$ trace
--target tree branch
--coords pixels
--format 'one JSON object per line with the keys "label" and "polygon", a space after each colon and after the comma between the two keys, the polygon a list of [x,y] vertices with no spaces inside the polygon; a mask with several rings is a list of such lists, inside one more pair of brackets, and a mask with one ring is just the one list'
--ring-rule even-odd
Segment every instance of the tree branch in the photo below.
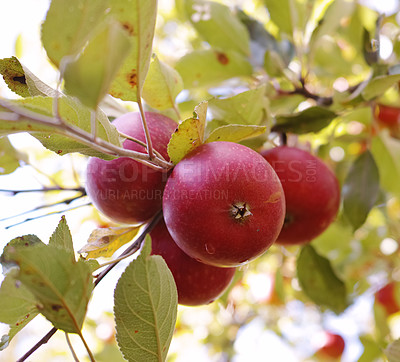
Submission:
{"label": "tree branch", "polygon": [[0,106],[1,106],[20,116],[12,121],[20,121],[22,117],[40,125],[51,127],[54,132],[75,140],[103,153],[115,156],[124,156],[132,158],[150,167],[158,169],[169,169],[173,167],[173,164],[154,156],[153,152],[150,153],[152,155],[125,149],[115,145],[100,138],[93,139],[92,134],[85,131],[78,127],[64,122],[56,118],[37,113],[15,105],[0,98]]}

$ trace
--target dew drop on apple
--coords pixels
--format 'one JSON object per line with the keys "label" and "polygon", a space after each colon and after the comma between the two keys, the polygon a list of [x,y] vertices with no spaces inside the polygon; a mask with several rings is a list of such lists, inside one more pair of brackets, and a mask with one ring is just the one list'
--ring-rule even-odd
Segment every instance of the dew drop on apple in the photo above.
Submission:
{"label": "dew drop on apple", "polygon": [[215,253],[215,247],[213,245],[205,243],[207,244],[205,244],[205,248],[207,252],[207,253],[211,255]]}

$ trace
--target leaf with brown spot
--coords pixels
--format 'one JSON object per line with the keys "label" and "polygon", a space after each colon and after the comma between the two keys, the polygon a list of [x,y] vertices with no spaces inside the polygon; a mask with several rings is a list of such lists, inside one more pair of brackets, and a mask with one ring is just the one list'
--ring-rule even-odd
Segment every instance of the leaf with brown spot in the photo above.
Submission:
{"label": "leaf with brown spot", "polygon": [[80,254],[87,253],[86,258],[111,257],[118,249],[124,245],[132,240],[137,234],[141,227],[141,225],[136,227],[119,227],[99,228],[94,230],[90,235],[87,244],[80,249],[79,252]]}
{"label": "leaf with brown spot", "polygon": [[16,263],[20,267],[16,277],[32,294],[41,306],[40,311],[55,327],[69,333],[78,333],[82,327],[83,321],[85,317],[87,306],[93,287],[93,280],[90,267],[82,260],[75,262],[71,260],[69,252],[56,246],[37,243],[27,247],[17,247],[9,248],[4,257],[9,261]]}
{"label": "leaf with brown spot", "polygon": [[123,100],[130,101],[137,101],[141,96],[142,89],[149,67],[152,51],[152,45],[154,34],[157,11],[157,0],[137,0],[129,2],[125,0],[110,0],[111,10],[110,14],[121,23],[125,29],[132,43],[132,47],[128,56],[124,62],[111,86],[110,94]]}
{"label": "leaf with brown spot", "polygon": [[191,151],[202,144],[203,144],[205,135],[205,130],[207,107],[207,102],[201,102],[195,109],[194,116],[185,120],[181,123],[179,125],[177,129],[171,137],[171,139],[168,145],[168,154],[175,165]]}

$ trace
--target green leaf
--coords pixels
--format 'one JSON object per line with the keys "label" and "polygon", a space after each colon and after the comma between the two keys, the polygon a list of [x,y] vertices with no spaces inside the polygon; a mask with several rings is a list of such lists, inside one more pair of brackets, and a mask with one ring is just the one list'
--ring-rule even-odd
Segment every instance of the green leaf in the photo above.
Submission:
{"label": "green leaf", "polygon": [[60,66],[61,59],[65,56],[78,54],[89,38],[91,33],[96,26],[104,21],[109,4],[109,0],[98,0],[94,1],[88,0],[52,0],[45,20],[42,26],[42,31],[41,35],[42,43],[50,59],[56,66]]}
{"label": "green leaf", "polygon": [[371,150],[377,165],[379,172],[380,185],[384,189],[400,197],[400,183],[397,181],[400,180],[400,141],[393,138],[386,132],[382,132],[377,136],[373,137],[371,146]]}
{"label": "green leaf", "polygon": [[80,254],[87,253],[86,258],[110,257],[121,247],[132,240],[138,233],[142,225],[135,227],[119,227],[99,228],[94,230],[90,235],[87,244],[82,247],[79,251]]}
{"label": "green leaf", "polygon": [[2,265],[3,270],[3,274],[7,274],[11,270],[18,265],[14,262],[6,259],[6,255],[9,249],[13,249],[21,247],[29,247],[33,245],[45,245],[37,236],[32,234],[28,234],[23,236],[12,239],[4,248],[3,253],[1,256],[0,261]]}
{"label": "green leaf", "polygon": [[317,132],[321,130],[329,125],[333,119],[337,117],[336,113],[325,108],[315,106],[306,109],[298,113],[287,115],[281,115],[276,117],[276,124],[272,127],[272,131],[277,132],[288,132],[298,134],[303,134],[313,132]]}
{"label": "green leaf", "polygon": [[344,18],[348,18],[352,15],[356,8],[356,4],[354,2],[343,0],[336,0],[331,2],[324,15],[323,18],[319,20],[319,24],[314,30],[311,37],[309,47],[310,57],[314,57],[313,56],[318,47],[319,43],[323,39],[324,35],[330,35],[335,34],[336,30],[340,27],[342,23]]}
{"label": "green leaf", "polygon": [[78,58],[66,62],[64,73],[65,87],[69,94],[73,95],[79,98],[83,104],[93,109],[97,107],[100,102],[108,92],[112,82],[123,62],[129,53],[130,49],[130,39],[126,32],[118,22],[114,21],[108,21],[92,37],[83,51]]}
{"label": "green leaf", "polygon": [[206,41],[213,47],[223,50],[237,51],[245,55],[249,55],[249,35],[247,29],[240,21],[236,15],[231,11],[229,7],[222,4],[211,1],[194,0],[185,1],[187,15],[193,26],[202,37]]}
{"label": "green leaf", "polygon": [[168,147],[168,153],[172,163],[176,164],[191,151],[203,143],[204,141],[207,107],[207,102],[203,102],[195,107],[194,116],[185,120],[181,123],[179,125],[177,129],[172,135]]}
{"label": "green leaf", "polygon": [[0,343],[0,350],[6,348],[13,337],[39,313],[36,306],[37,302],[31,292],[20,282],[16,280],[14,276],[17,270],[11,270],[6,276],[1,285],[0,292],[0,322],[9,324],[10,328],[9,334],[3,336]]}
{"label": "green leaf", "polygon": [[329,261],[329,260],[319,255],[311,245],[307,245],[302,248],[297,260],[297,275],[301,287],[303,291],[313,302],[322,307],[328,308],[337,313],[343,312],[347,306],[347,297],[345,284],[338,278]]}
{"label": "green leaf", "polygon": [[[43,125],[33,122],[26,118],[22,117],[18,120],[14,121],[4,120],[0,118],[0,135],[26,131],[32,133],[44,146],[60,155],[72,152],[79,152],[86,155],[104,158],[113,158],[112,156],[104,154],[92,148],[88,145],[82,144],[74,140],[58,134],[56,127]],[[59,104],[59,111],[62,118],[65,122],[78,127],[89,133],[91,130],[90,123],[91,111],[73,98],[64,96],[58,100]],[[19,108],[23,113],[25,109],[48,117],[52,117],[53,107],[53,99],[49,97],[32,97],[13,101],[8,101],[0,99],[0,115],[3,110],[8,112],[8,108]],[[119,134],[115,127],[109,121],[106,115],[99,109],[97,109],[97,137],[113,144],[117,146],[121,146]]]}
{"label": "green leaf", "polygon": [[27,162],[29,156],[15,149],[12,145],[8,138],[9,137],[0,137],[0,175],[10,174],[16,170],[20,165],[20,160]]}
{"label": "green leaf", "polygon": [[389,336],[391,332],[388,323],[386,309],[379,303],[375,301],[373,305],[373,311],[375,327],[376,333],[379,341],[383,341]]}
{"label": "green leaf", "polygon": [[17,277],[34,296],[38,302],[38,308],[43,315],[57,328],[69,333],[79,333],[81,329],[86,312],[87,305],[93,288],[91,271],[89,267],[84,261],[72,262],[68,251],[53,246],[41,244],[27,247],[9,247],[5,254],[5,258],[18,264],[20,269]]}
{"label": "green leaf", "polygon": [[351,223],[354,229],[359,228],[365,221],[371,209],[374,205],[379,195],[379,172],[374,159],[370,151],[366,151],[357,158],[350,169],[342,188],[344,212],[346,216]]}
{"label": "green leaf", "polygon": [[253,70],[251,65],[246,58],[239,53],[230,50],[223,52],[210,49],[208,50],[199,50],[191,52],[179,59],[176,64],[175,68],[182,77],[185,89],[189,89],[194,88],[213,85],[225,80],[236,77],[247,76],[251,76]]}
{"label": "green leaf", "polygon": [[388,362],[396,362],[400,361],[400,339],[398,339],[391,343],[390,343],[384,351],[385,354],[388,360]]}
{"label": "green leaf", "polygon": [[265,54],[264,63],[264,67],[268,74],[272,77],[279,77],[284,75],[285,64],[277,52],[276,52],[272,50],[271,51],[267,51]]}
{"label": "green leaf", "polygon": [[62,217],[57,227],[51,236],[49,240],[49,244],[48,245],[56,247],[67,251],[70,255],[71,261],[75,261],[75,255],[72,238],[69,227],[68,227],[65,216]]}
{"label": "green leaf", "polygon": [[267,131],[265,126],[245,125],[239,125],[229,124],[231,125],[222,126],[212,131],[204,143],[208,143],[216,141],[220,141],[239,142],[243,140],[255,137],[263,134]]}
{"label": "green leaf", "polygon": [[38,78],[24,66],[22,65],[16,57],[0,59],[0,71],[9,88],[15,93],[23,97],[38,96],[53,96],[56,94],[56,90],[55,90],[43,82]]}
{"label": "green leaf", "polygon": [[365,100],[371,100],[383,94],[391,87],[400,81],[400,74],[396,74],[392,75],[384,75],[378,76],[369,81],[369,82],[366,86],[362,92],[362,95]]}
{"label": "green leaf", "polygon": [[221,99],[215,98],[211,99],[208,103],[214,119],[221,121],[226,124],[260,125],[265,119],[268,112],[268,100],[266,96],[265,85],[257,88],[240,93],[232,97]]}
{"label": "green leaf", "polygon": [[178,72],[167,64],[159,60],[157,56],[153,54],[152,60],[143,88],[142,95],[145,101],[152,107],[159,110],[164,110],[175,107],[175,99],[179,93],[183,90],[183,82],[181,77]]}
{"label": "green leaf", "polygon": [[380,347],[374,340],[367,336],[360,336],[360,341],[363,345],[364,349],[362,354],[358,360],[358,362],[369,362],[378,360],[382,355],[382,351]]}
{"label": "green leaf", "polygon": [[112,96],[128,101],[137,101],[140,97],[143,85],[147,74],[152,53],[152,48],[157,10],[157,0],[135,0],[131,1],[121,0],[110,0],[111,8],[111,15],[117,19],[128,32],[132,45],[130,52],[112,85],[110,93]]}
{"label": "green leaf", "polygon": [[118,344],[125,358],[129,361],[165,361],[173,334],[177,313],[177,292],[173,277],[162,257],[154,255],[150,257],[151,247],[151,242],[147,239],[139,257],[130,263],[120,278],[115,289],[114,298],[115,303],[114,308],[117,335],[116,336]]}
{"label": "green leaf", "polygon": [[266,6],[271,19],[280,30],[290,36],[294,35],[293,34],[293,30],[296,24],[296,11],[295,7],[294,0],[263,0]]}
{"label": "green leaf", "polygon": [[10,90],[19,95],[23,97],[28,97],[31,95],[28,89],[26,82],[24,71],[20,63],[16,57],[9,58],[5,58],[0,60],[0,73],[3,77],[3,78]]}

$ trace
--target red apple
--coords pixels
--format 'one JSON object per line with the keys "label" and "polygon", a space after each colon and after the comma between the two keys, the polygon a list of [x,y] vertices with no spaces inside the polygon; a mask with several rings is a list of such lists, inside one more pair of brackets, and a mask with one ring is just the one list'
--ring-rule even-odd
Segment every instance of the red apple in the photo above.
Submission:
{"label": "red apple", "polygon": [[323,359],[328,358],[332,358],[336,359],[340,358],[344,351],[345,347],[345,341],[340,335],[328,332],[325,332],[324,341],[322,347],[315,353]]}
{"label": "red apple", "polygon": [[307,243],[319,235],[330,225],[337,215],[340,203],[340,190],[338,182],[333,172],[318,158],[303,150],[297,148],[281,146],[268,150],[261,151],[262,156],[269,162],[276,172],[282,184],[285,195],[286,203],[286,210],[285,223],[279,236],[277,242],[284,245],[301,244]]}
{"label": "red apple", "polygon": [[400,311],[400,308],[399,303],[396,297],[395,291],[396,285],[395,283],[391,282],[376,292],[375,297],[375,302],[380,304],[385,310],[388,316],[389,315],[390,315]]}
{"label": "red apple", "polygon": [[174,278],[178,293],[178,303],[191,306],[208,304],[214,301],[227,287],[231,282],[235,272],[235,268],[219,268],[201,263],[190,257],[181,250],[176,244],[170,235],[165,225],[164,220],[161,220],[151,232],[150,235],[152,239],[152,254],[161,255],[166,262]]}
{"label": "red apple", "polygon": [[[166,172],[155,170],[128,157],[122,157],[112,160],[104,160],[97,158],[91,158],[88,163],[87,169],[86,190],[95,207],[112,220],[120,223],[137,224],[150,219],[162,206],[162,194],[167,178]],[[178,125],[170,118],[157,113],[145,112],[146,118],[153,146],[165,159],[169,159],[167,152],[167,145],[172,134]],[[113,121],[113,123],[119,131],[144,142],[145,138],[140,114],[136,112],[124,114]],[[146,153],[146,148],[130,140],[124,140],[123,148]]]}
{"label": "red apple", "polygon": [[381,125],[389,127],[393,127],[399,125],[400,123],[400,108],[398,107],[391,106],[382,104],[378,104],[375,109],[375,116],[378,121]]}
{"label": "red apple", "polygon": [[228,267],[241,265],[264,253],[277,238],[283,223],[285,211],[283,190],[278,178],[271,166],[256,152],[245,146],[230,142],[212,142],[197,147],[175,166],[165,188],[163,202],[164,219],[170,234],[181,249],[191,257],[210,265]]}

